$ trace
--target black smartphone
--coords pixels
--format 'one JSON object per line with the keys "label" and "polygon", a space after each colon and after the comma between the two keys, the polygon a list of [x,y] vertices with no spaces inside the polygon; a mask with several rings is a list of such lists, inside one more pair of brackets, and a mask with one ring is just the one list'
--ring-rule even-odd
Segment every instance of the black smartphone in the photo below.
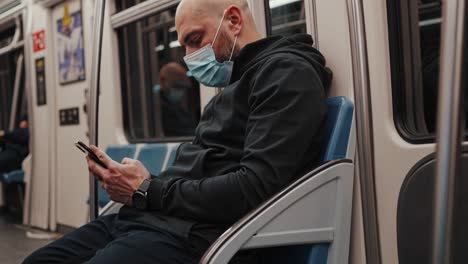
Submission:
{"label": "black smartphone", "polygon": [[76,144],[75,142],[75,146],[79,149],[84,153],[86,154],[94,161],[102,167],[106,169],[107,169],[107,167],[92,151],[86,144],[80,141],[79,140]]}

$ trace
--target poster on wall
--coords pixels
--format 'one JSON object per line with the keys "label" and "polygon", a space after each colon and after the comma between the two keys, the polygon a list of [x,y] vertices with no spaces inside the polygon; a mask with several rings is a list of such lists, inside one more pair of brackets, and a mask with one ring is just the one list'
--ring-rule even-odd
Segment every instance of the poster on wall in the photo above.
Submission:
{"label": "poster on wall", "polygon": [[45,62],[44,58],[39,58],[35,60],[36,79],[37,99],[37,106],[41,106],[46,104],[46,89],[45,68]]}
{"label": "poster on wall", "polygon": [[45,30],[41,30],[32,34],[33,44],[33,52],[35,53],[41,51],[45,49]]}
{"label": "poster on wall", "polygon": [[82,21],[81,6],[79,5],[72,10],[68,4],[64,4],[63,9],[63,17],[57,20],[56,27],[56,45],[58,54],[59,76],[60,85],[85,80],[85,69],[84,46]]}

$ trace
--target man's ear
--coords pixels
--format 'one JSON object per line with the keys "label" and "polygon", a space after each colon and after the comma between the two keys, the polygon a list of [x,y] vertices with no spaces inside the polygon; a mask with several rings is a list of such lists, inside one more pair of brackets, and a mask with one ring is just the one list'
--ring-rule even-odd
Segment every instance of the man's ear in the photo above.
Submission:
{"label": "man's ear", "polygon": [[225,15],[229,23],[229,29],[233,31],[238,36],[243,26],[243,14],[240,8],[234,5],[230,5],[226,10],[226,15]]}

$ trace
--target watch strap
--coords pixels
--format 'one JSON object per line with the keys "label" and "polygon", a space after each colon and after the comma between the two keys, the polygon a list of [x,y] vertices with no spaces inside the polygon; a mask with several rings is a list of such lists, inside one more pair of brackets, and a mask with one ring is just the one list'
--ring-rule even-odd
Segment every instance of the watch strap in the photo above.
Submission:
{"label": "watch strap", "polygon": [[151,181],[150,179],[145,179],[142,183],[138,189],[138,191],[145,193],[148,191]]}

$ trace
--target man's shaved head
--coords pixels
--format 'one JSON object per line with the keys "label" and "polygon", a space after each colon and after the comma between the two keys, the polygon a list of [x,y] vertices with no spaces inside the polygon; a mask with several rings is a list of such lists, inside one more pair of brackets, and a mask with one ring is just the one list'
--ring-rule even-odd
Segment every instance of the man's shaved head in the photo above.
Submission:
{"label": "man's shaved head", "polygon": [[222,16],[224,10],[226,10],[229,6],[234,5],[240,8],[245,14],[247,18],[251,20],[250,22],[253,22],[253,18],[249,8],[247,0],[182,0],[178,6],[177,13],[188,11],[193,13],[195,15],[199,16],[203,16],[207,15],[212,16],[216,14],[218,16]]}
{"label": "man's shaved head", "polygon": [[[213,43],[218,26],[220,26],[219,34],[213,47],[217,56],[218,60],[223,61],[228,59],[233,46],[234,46],[234,56],[245,45],[259,39],[260,35],[256,29],[252,14],[248,5],[247,0],[182,0],[177,8],[176,17],[176,27],[178,34],[179,41],[186,49],[186,53],[189,54],[199,49],[208,44]],[[235,39],[237,39],[236,45],[234,45]]]}

